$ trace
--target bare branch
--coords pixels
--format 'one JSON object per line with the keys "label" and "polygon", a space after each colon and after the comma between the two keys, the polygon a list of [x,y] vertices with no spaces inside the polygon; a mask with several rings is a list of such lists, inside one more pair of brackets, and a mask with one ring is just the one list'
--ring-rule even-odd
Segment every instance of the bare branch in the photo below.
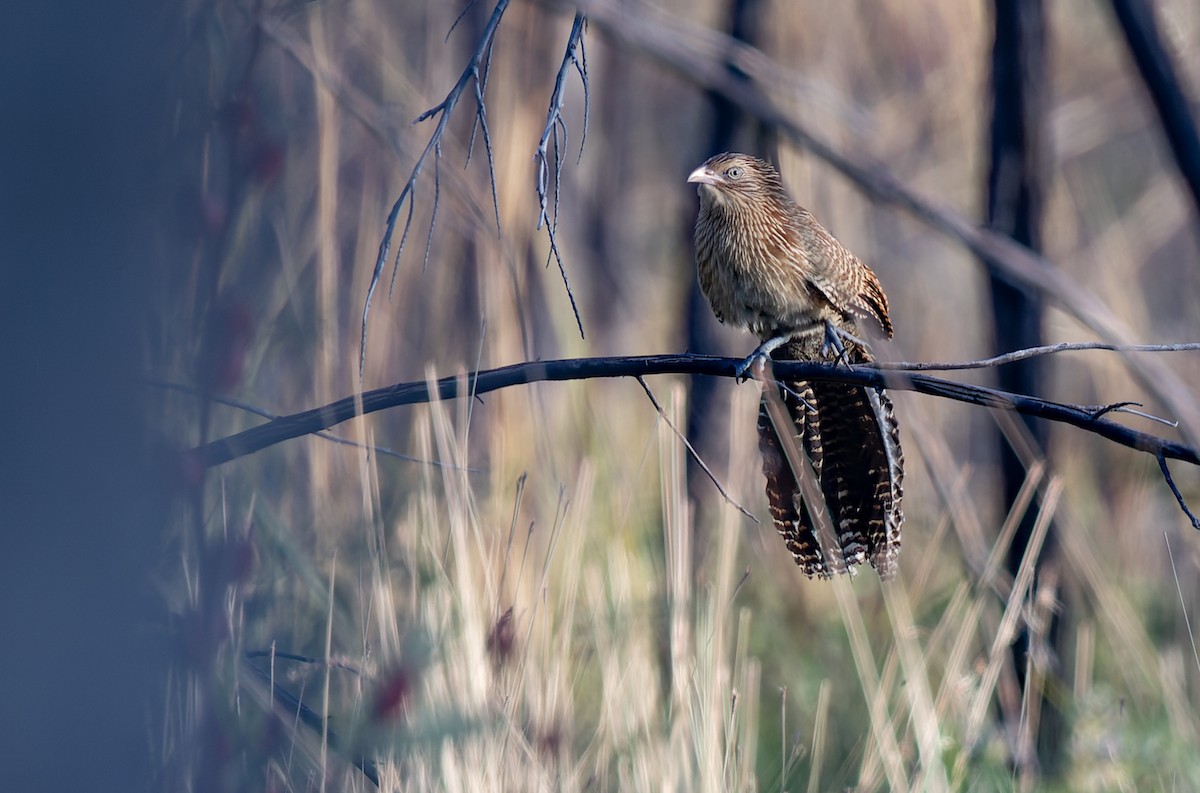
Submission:
{"label": "bare branch", "polygon": [[[459,470],[475,473],[480,469],[459,466],[437,460],[427,460],[402,453],[386,447],[358,442],[322,430],[311,433],[318,437],[336,444],[369,451],[381,456],[391,457],[399,460],[453,470]],[[144,381],[155,387],[178,392],[205,399],[259,416],[272,421],[280,418],[280,415],[244,401],[204,392],[186,385],[166,381],[149,379]]]}
{"label": "bare branch", "polygon": [[[539,203],[538,229],[546,227],[550,248],[550,257],[556,260],[582,339],[585,335],[577,304],[569,283],[557,238],[557,228],[563,156],[567,141],[567,128],[562,109],[567,78],[573,66],[579,75],[584,93],[584,119],[579,151],[581,159],[588,129],[590,96],[583,35],[586,29],[587,19],[582,13],[576,13],[560,67],[557,74],[547,113],[546,124],[535,153],[537,168],[537,192]],[[548,197],[551,175],[549,146],[553,143],[553,211],[550,210]]]}
{"label": "bare branch", "polygon": [[1189,508],[1183,496],[1176,485],[1170,472],[1167,462],[1165,454],[1161,451],[1155,454],[1164,478],[1172,493],[1176,499],[1180,507],[1188,518],[1195,529],[1200,530],[1200,520]]}
{"label": "bare branch", "polygon": [[[356,405],[357,395],[341,399],[327,405],[283,417],[194,449],[206,466],[219,465],[283,441],[332,427],[354,417],[402,405],[427,403],[433,398],[446,400],[536,382],[673,374],[733,377],[740,359],[693,355],[660,355],[571,359],[520,363],[499,368],[439,379],[432,395],[424,381],[402,383],[362,392],[361,412]],[[867,365],[844,366],[796,361],[773,361],[774,372],[778,378],[822,380],[916,392],[982,406],[1003,409],[1078,426],[1113,441],[1141,451],[1200,465],[1200,454],[1190,446],[1132,429],[1095,415],[1094,407],[1067,404],[916,374],[901,377]],[[460,395],[459,387],[465,381],[467,390]]]}
{"label": "bare branch", "polygon": [[[301,39],[291,27],[279,18],[265,16],[259,23],[265,35],[279,47],[337,99],[340,109],[358,122],[383,145],[392,151],[399,160],[408,160],[411,154],[409,143],[405,136],[407,129],[397,129],[390,106],[385,106],[376,99],[368,96],[354,83],[337,70],[315,58],[310,44]],[[469,211],[473,221],[482,226],[493,222],[482,209],[482,205],[476,198],[471,184],[457,176],[456,171],[442,173],[440,178],[449,182],[455,193]]]}
{"label": "bare branch", "polygon": [[370,676],[363,669],[347,661],[333,658],[325,659],[276,650],[273,648],[264,650],[248,650],[243,653],[243,657],[247,660],[254,660],[260,658],[286,660],[309,665],[326,667],[347,671],[355,675],[365,677]]}
{"label": "bare branch", "polygon": [[1024,349],[979,360],[960,362],[880,362],[876,367],[885,370],[908,371],[948,371],[996,367],[1040,356],[1070,351],[1098,350],[1130,353],[1143,352],[1167,352],[1200,351],[1200,342],[1157,345],[1115,344],[1100,342],[1066,342]]}
{"label": "bare branch", "polygon": [[[347,397],[324,406],[284,417],[192,449],[190,453],[205,467],[219,465],[290,439],[326,429],[354,417],[401,405],[425,403],[435,398],[445,400],[536,382],[672,374],[681,374],[735,377],[740,359],[690,355],[666,355],[529,362],[437,380],[432,391],[425,381],[396,384]],[[915,392],[1010,411],[1076,426],[1122,445],[1154,455],[1167,475],[1165,460],[1169,457],[1200,466],[1200,452],[1187,444],[1137,431],[1097,415],[1095,409],[916,374],[899,375],[869,366],[837,366],[812,362],[774,361],[773,370],[779,378],[832,381]],[[1182,504],[1182,496],[1169,479],[1173,492]]]}
{"label": "bare branch", "polygon": [[759,523],[758,519],[742,505],[730,496],[722,484],[700,456],[688,439],[675,425],[666,414],[642,376],[637,376],[636,379],[660,416],[671,430],[683,443],[692,457],[712,482],[724,499],[728,503],[754,522]]}
{"label": "bare branch", "polygon": [[[330,746],[342,751],[347,750],[338,734],[327,724],[327,718],[314,711],[275,680],[273,672],[262,669],[246,657],[243,661],[243,667],[251,672],[254,677],[243,680],[242,685],[249,685],[251,679],[256,680],[284,714],[290,714],[295,721],[303,724],[320,735],[325,735]],[[379,786],[379,772],[375,761],[362,754],[353,753],[347,758],[378,788]]]}
{"label": "bare branch", "polygon": [[[441,157],[441,143],[453,112],[467,87],[474,82],[477,107],[476,119],[480,122],[489,156],[489,164],[498,229],[499,227],[498,203],[495,203],[495,177],[483,106],[481,80],[486,79],[486,63],[497,28],[510,0],[498,0],[469,60],[458,80],[441,102],[419,115],[414,124],[438,116],[438,122],[426,146],[410,173],[388,215],[385,230],[365,299],[362,320],[359,375],[361,384],[365,369],[368,317],[373,296],[390,254],[391,244],[401,209],[408,203],[408,213],[395,257],[397,266],[404,249],[413,219],[414,194],[417,180],[431,155],[439,162]],[[435,173],[435,209],[440,180]],[[430,241],[437,213],[430,220]],[[426,263],[429,257],[426,249]]]}

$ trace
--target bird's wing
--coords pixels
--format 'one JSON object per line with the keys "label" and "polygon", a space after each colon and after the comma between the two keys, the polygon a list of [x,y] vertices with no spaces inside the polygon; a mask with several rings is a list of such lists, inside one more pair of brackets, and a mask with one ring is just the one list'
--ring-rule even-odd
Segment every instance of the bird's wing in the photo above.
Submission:
{"label": "bird's wing", "polygon": [[886,337],[892,338],[893,330],[889,315],[887,298],[877,277],[866,265],[840,243],[803,207],[795,205],[789,225],[798,256],[807,256],[807,266],[802,270],[813,291],[817,293],[837,311],[877,325]]}
{"label": "bird's wing", "polygon": [[889,315],[887,297],[876,275],[860,261],[854,258],[863,275],[863,287],[858,291],[856,306],[861,310],[865,310],[866,317],[877,322],[886,337],[890,339],[893,335],[893,328]]}

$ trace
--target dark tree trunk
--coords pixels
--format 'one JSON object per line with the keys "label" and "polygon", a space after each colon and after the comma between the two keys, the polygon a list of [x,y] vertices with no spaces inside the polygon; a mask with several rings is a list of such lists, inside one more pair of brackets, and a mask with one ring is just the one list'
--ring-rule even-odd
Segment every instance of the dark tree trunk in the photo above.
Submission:
{"label": "dark tree trunk", "polygon": [[[1042,0],[995,0],[991,88],[993,100],[990,133],[990,166],[987,183],[987,225],[1036,251],[1041,249],[1041,221],[1044,207],[1046,158],[1044,150],[1045,22]],[[1017,745],[1014,759],[1023,774],[1034,774],[1053,771],[1060,743],[1061,717],[1044,694],[1043,674],[1028,674],[1031,645],[1029,630],[1024,627],[1011,649],[1017,680],[1024,694],[1041,700],[1036,758]],[[997,352],[1042,345],[1042,309],[1041,300],[992,273],[989,279]],[[1040,393],[1044,365],[1041,359],[1032,359],[998,369],[1000,388],[1021,393]],[[1027,470],[1009,441],[1000,434],[998,441],[1005,508],[1012,506],[1024,482]],[[1037,515],[1033,507],[1025,512],[1009,552],[1008,569],[1015,576],[1028,546]],[[1056,553],[1051,530],[1038,562],[1038,584],[1044,584],[1043,569],[1053,565]],[[1024,423],[1035,452],[1040,454],[1046,443],[1042,424],[1025,418]],[[1053,615],[1043,640],[1053,649],[1057,638],[1058,620]],[[1025,692],[1034,685],[1041,690]]]}
{"label": "dark tree trunk", "polygon": [[[727,433],[715,432],[712,420],[716,383],[713,378],[693,377],[691,381],[688,405],[688,438],[706,463],[725,457]],[[685,347],[693,353],[717,353],[721,342],[714,332],[713,313],[696,280],[695,271],[690,270],[691,289],[688,294],[688,339]],[[696,164],[719,152],[733,149],[740,130],[745,124],[746,116],[734,103],[714,91],[708,95],[713,107],[713,125],[706,148],[697,159]],[[765,2],[761,0],[730,0],[730,36],[756,47]],[[688,495],[695,505],[714,498],[715,489],[695,461],[688,457]],[[698,535],[692,545],[692,570],[700,570],[706,544]],[[683,223],[690,237],[695,221],[695,205],[689,205],[689,222]],[[692,250],[690,238],[683,250]]]}
{"label": "dark tree trunk", "polygon": [[[725,425],[713,420],[716,381],[711,378],[692,377],[690,385],[686,434],[702,459],[709,461],[722,458],[727,450],[725,439],[728,434],[717,430]],[[693,271],[688,299],[686,325],[687,331],[686,350],[699,353],[716,353],[720,347],[710,306],[701,292]],[[696,164],[714,154],[731,149],[747,117],[736,105],[719,93],[710,92],[709,97],[713,110],[713,124],[706,149],[700,154]],[[759,24],[765,4],[764,0],[729,0],[729,28],[731,37],[757,47]],[[694,460],[689,457],[687,477],[689,496],[693,503],[701,503],[712,498],[716,491]],[[693,571],[700,570],[706,544],[697,536],[693,546]],[[690,236],[695,218],[695,206],[691,205],[688,210],[692,214],[684,225],[690,237],[684,249],[692,250]],[[747,355],[752,346],[748,337]],[[767,152],[759,151],[754,153],[765,156]]]}

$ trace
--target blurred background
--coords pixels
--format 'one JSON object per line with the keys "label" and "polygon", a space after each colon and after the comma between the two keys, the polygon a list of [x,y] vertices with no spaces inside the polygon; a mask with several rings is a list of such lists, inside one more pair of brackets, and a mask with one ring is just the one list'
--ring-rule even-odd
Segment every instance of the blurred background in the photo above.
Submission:
{"label": "blurred background", "polygon": [[[990,269],[958,241],[887,201],[746,108],[762,101],[869,173],[883,173],[946,213],[1007,232],[991,146],[1006,109],[994,87],[999,2],[595,2],[562,95],[561,179],[550,161],[550,208],[561,269],[539,218],[537,150],[571,33],[574,5],[555,2],[213,2],[149,18],[159,44],[128,54],[131,74],[168,85],[151,91],[118,72],[98,115],[152,113],[121,141],[146,170],[100,176],[104,185],[147,185],[127,207],[98,198],[68,215],[132,228],[127,280],[88,286],[86,261],[66,269],[71,294],[147,318],[104,335],[69,310],[53,324],[125,350],[120,406],[138,408],[153,470],[114,466],[149,505],[106,502],[100,513],[138,554],[100,570],[99,591],[150,590],[153,600],[101,640],[129,650],[127,633],[161,642],[136,656],[163,701],[137,713],[136,750],[150,753],[156,784],[170,789],[723,790],[1123,790],[1200,788],[1199,662],[1189,621],[1200,602],[1198,539],[1151,458],[1068,426],[1027,426],[1009,416],[907,393],[894,393],[908,465],[900,576],[885,589],[872,571],[832,583],[803,579],[769,524],[754,428],[759,389],[727,379],[647,378],[661,415],[634,379],[534,384],[458,401],[393,409],[334,427],[339,442],[307,436],[206,471],[184,452],[193,446],[366,389],[539,359],[688,352],[744,357],[756,342],[716,323],[697,292],[690,240],[698,202],[686,174],[721,148],[774,158],[793,196],[877,272],[890,298],[897,336],[880,357],[911,361],[966,361],[1013,349]],[[1068,0],[1033,7],[1042,32],[1024,40],[1041,58],[1023,62],[1032,165],[1037,229],[1031,242],[1082,291],[1097,298],[1132,341],[1200,341],[1196,209],[1109,5]],[[1085,406],[1132,400],[1171,419],[1200,392],[1197,352],[1156,358],[1169,379],[1116,352],[1053,355],[1025,373],[1028,391]],[[1183,0],[1153,3],[1163,45],[1185,86],[1200,85],[1200,6]],[[1025,302],[1017,289],[1014,315],[1046,343],[1100,339],[1091,322],[1050,296]],[[359,383],[363,309],[390,210],[419,162],[372,300]],[[477,53],[483,117],[470,74],[432,153],[421,159],[442,117],[412,121],[447,97]],[[1200,474],[1179,463],[1175,480],[1193,507],[1200,505]],[[747,519],[689,459],[678,432],[690,440]],[[1199,434],[1120,416],[1130,427],[1195,442]],[[46,524],[87,536],[86,519],[41,515]],[[954,375],[957,380],[997,386],[996,369]],[[34,134],[17,151],[52,146]],[[93,427],[109,410],[78,414]],[[28,554],[54,559],[53,544]]]}

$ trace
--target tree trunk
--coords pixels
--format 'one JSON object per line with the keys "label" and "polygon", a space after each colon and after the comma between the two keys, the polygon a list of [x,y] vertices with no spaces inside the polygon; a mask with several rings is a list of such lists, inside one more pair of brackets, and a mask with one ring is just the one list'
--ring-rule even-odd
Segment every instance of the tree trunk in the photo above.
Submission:
{"label": "tree trunk", "polygon": [[[987,183],[987,225],[1036,251],[1041,251],[1046,167],[1044,124],[1045,112],[1045,21],[1042,0],[994,0],[994,39],[991,82],[990,166]],[[1015,763],[1026,783],[1041,772],[1053,773],[1060,745],[1061,716],[1045,696],[1046,668],[1030,669],[1030,658],[1052,658],[1054,654],[1033,654],[1029,627],[1024,625],[1011,650],[1014,670],[1026,704],[1034,704],[1038,719],[1036,754],[1013,729]],[[989,278],[996,352],[1042,345],[1042,301],[992,272]],[[1005,510],[1011,506],[1026,479],[1026,466],[1010,438],[997,434]],[[1042,392],[1043,360],[1035,358],[998,369],[999,388],[1020,393]],[[1007,558],[1008,569],[1015,577],[1031,538],[1038,512],[1033,508],[1027,510],[1018,528]],[[1046,438],[1042,424],[1025,417],[1026,459],[1042,456]],[[1056,553],[1052,528],[1037,562],[1036,586],[1048,584]],[[1052,614],[1043,636],[1037,638],[1053,650],[1057,644],[1058,618]]]}

